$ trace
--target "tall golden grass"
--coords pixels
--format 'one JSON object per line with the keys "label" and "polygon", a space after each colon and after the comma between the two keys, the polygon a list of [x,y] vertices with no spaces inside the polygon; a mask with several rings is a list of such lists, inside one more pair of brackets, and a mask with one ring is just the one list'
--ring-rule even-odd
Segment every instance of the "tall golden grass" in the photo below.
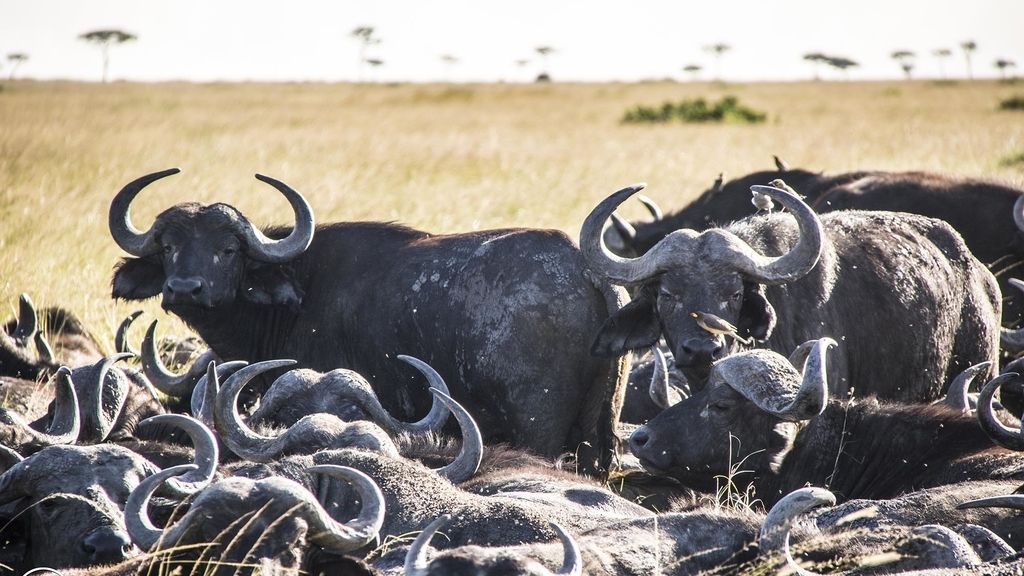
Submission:
{"label": "tall golden grass", "polygon": [[[13,312],[19,292],[28,292],[39,305],[65,305],[108,342],[117,324],[136,304],[115,304],[108,295],[112,267],[122,255],[110,238],[105,221],[110,198],[125,182],[146,173],[178,165],[184,173],[146,189],[133,208],[133,218],[142,227],[169,205],[185,200],[231,202],[260,225],[290,221],[290,210],[280,195],[251,177],[258,171],[284,180],[306,195],[320,220],[396,220],[431,231],[446,232],[510,226],[555,227],[574,237],[593,203],[625,184],[648,181],[650,195],[666,207],[678,207],[707,187],[719,171],[735,176],[769,167],[774,153],[795,165],[829,171],[874,168],[899,170],[920,169],[1021,181],[1024,171],[1001,160],[1024,150],[1024,115],[997,111],[999,101],[1024,89],[993,82],[942,84],[933,82],[721,84],[379,85],[321,84],[91,84],[25,81],[4,84],[0,96],[0,310]],[[726,94],[736,94],[742,102],[770,115],[764,125],[625,125],[618,122],[628,107],[701,96],[716,99]],[[169,320],[153,300],[144,307],[156,317]],[[185,331],[174,322],[161,329],[162,334]]]}

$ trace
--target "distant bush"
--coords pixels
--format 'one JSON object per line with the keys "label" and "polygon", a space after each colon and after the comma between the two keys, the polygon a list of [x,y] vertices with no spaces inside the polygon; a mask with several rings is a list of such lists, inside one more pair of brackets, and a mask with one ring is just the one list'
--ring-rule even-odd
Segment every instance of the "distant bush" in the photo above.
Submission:
{"label": "distant bush", "polygon": [[1024,96],[1013,96],[1015,97],[1008,98],[1001,101],[999,106],[1000,110],[1024,110]]}
{"label": "distant bush", "polygon": [[760,112],[740,104],[737,97],[729,95],[722,98],[717,102],[710,104],[703,98],[681,101],[677,103],[665,102],[659,107],[651,107],[639,105],[626,112],[622,120],[625,123],[663,123],[673,121],[688,123],[701,123],[718,122],[744,124],[754,124],[764,122],[767,117],[766,113]]}

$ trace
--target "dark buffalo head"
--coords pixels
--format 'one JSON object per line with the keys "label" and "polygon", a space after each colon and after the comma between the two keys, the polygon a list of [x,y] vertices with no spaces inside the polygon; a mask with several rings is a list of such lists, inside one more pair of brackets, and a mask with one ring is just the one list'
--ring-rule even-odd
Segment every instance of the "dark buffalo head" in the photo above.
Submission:
{"label": "dark buffalo head", "polygon": [[271,240],[256,228],[234,207],[221,203],[207,205],[184,203],[173,206],[157,216],[151,228],[143,233],[134,227],[129,216],[129,206],[137,194],[148,184],[179,171],[172,169],[142,177],[126,185],[115,197],[110,206],[109,227],[113,238],[122,249],[138,258],[125,260],[118,268],[113,278],[113,297],[132,300],[143,299],[161,294],[164,308],[187,307],[213,308],[230,304],[238,298],[258,304],[299,305],[302,295],[297,285],[278,267],[267,265],[287,262],[302,254],[313,240],[314,220],[311,208],[302,196],[282,182],[259,174],[255,177],[279,190],[287,199],[295,212],[296,224],[289,235],[279,240]]}
{"label": "dark buffalo head", "polygon": [[[738,340],[765,340],[771,335],[776,319],[775,311],[765,296],[765,286],[791,282],[802,277],[815,267],[822,253],[823,229],[816,215],[792,190],[766,186],[753,187],[783,204],[796,218],[798,232],[787,227],[772,229],[777,237],[764,239],[767,246],[792,246],[784,255],[765,256],[726,227],[699,232],[686,228],[673,232],[639,258],[622,258],[609,251],[602,240],[601,233],[605,222],[618,205],[640,190],[643,186],[634,186],[618,191],[599,204],[582,225],[580,245],[590,267],[613,283],[642,287],[633,301],[608,319],[595,340],[591,351],[596,355],[611,356],[653,345],[663,333],[673,353],[676,364],[693,386],[699,387],[706,378],[712,363],[728,354]],[[715,319],[733,331],[705,327],[693,317],[696,312]],[[783,182],[776,180],[773,185],[785,187]]]}
{"label": "dark buffalo head", "polygon": [[55,568],[81,566],[119,561],[140,552],[132,544],[125,526],[122,509],[132,490],[146,477],[159,471],[156,466],[126,448],[108,444],[93,446],[50,446],[14,465],[0,476],[0,502],[6,515],[16,516],[17,524],[7,523],[4,531],[21,529],[28,542],[29,566],[45,565]]}
{"label": "dark buffalo head", "polygon": [[[195,466],[187,465],[169,468],[143,480],[132,493],[125,507],[127,525],[134,542],[151,551],[183,549],[177,556],[186,557],[197,554],[208,561],[211,574],[235,574],[240,563],[257,564],[273,559],[290,574],[302,563],[309,543],[332,553],[343,554],[360,548],[376,539],[384,520],[384,496],[372,479],[357,470],[340,466],[325,465],[306,468],[310,474],[323,474],[334,479],[351,483],[360,504],[358,516],[345,523],[334,520],[314,495],[296,481],[276,476],[256,480],[238,477],[230,477],[210,485],[189,502],[188,511],[170,526],[160,529],[153,524],[148,515],[149,501],[154,491],[171,477],[193,470]],[[190,543],[207,545],[185,549]]]}
{"label": "dark buffalo head", "polygon": [[[827,382],[825,368],[825,352],[836,343],[828,337],[800,346],[790,359],[768,350],[753,350],[737,353],[713,364],[707,387],[667,409],[644,425],[636,429],[629,439],[630,449],[648,470],[673,476],[689,486],[704,490],[715,489],[715,477],[727,477],[733,464],[743,462],[742,468],[759,472],[776,470],[792,446],[797,427],[796,422],[806,420],[822,412],[827,402]],[[804,365],[802,374],[794,367]]]}

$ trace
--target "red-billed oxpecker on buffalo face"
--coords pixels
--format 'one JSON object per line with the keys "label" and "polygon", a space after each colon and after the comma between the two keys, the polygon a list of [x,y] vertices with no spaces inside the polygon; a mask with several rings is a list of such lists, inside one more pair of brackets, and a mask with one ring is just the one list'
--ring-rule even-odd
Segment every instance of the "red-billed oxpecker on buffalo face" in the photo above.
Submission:
{"label": "red-billed oxpecker on buffalo face", "polygon": [[112,200],[109,215],[110,232],[120,247],[133,256],[118,264],[113,280],[113,297],[134,300],[161,295],[163,307],[188,323],[221,359],[254,362],[293,357],[300,367],[326,372],[342,367],[365,375],[388,411],[407,420],[427,411],[431,396],[414,382],[416,374],[393,360],[399,353],[414,356],[432,365],[448,382],[452,395],[475,416],[487,442],[508,442],[551,457],[566,451],[579,455],[581,470],[593,472],[605,468],[613,452],[614,430],[625,387],[625,361],[590,357],[589,339],[621,304],[622,291],[591,275],[578,248],[562,233],[554,230],[506,229],[437,236],[392,223],[361,222],[314,225],[312,210],[304,198],[281,181],[257,175],[287,198],[295,215],[295,226],[257,230],[237,208],[224,204],[182,203],[161,212],[147,231],[136,230],[128,216],[131,202],[146,185],[179,171],[172,169],[142,177],[126,185]]}
{"label": "red-billed oxpecker on buffalo face", "polygon": [[[627,259],[611,253],[603,243],[602,228],[616,207],[644,187],[636,185],[614,193],[596,207],[582,225],[580,247],[592,268],[613,283],[640,288],[632,302],[611,316],[593,341],[592,353],[609,357],[650,346],[664,334],[679,368],[694,389],[702,388],[713,362],[746,347],[742,340],[753,339],[752,345],[786,353],[802,343],[828,334],[845,344],[829,367],[832,393],[872,394],[884,399],[920,401],[937,398],[948,381],[972,364],[995,360],[999,333],[1000,298],[993,275],[970,254],[960,237],[945,222],[909,214],[849,211],[818,216],[781,180],[755,188],[783,206],[787,212],[756,216],[703,232],[687,229],[673,231],[644,255]],[[735,326],[735,331],[715,329],[709,319],[717,326]]]}

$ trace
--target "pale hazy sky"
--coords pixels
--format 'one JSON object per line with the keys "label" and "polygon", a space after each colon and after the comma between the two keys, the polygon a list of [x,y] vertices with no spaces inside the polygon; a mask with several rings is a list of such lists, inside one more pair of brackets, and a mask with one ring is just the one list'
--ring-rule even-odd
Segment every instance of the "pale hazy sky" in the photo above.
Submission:
{"label": "pale hazy sky", "polygon": [[[955,52],[945,65],[950,76],[964,76],[966,67],[958,43],[972,38],[979,45],[974,57],[975,76],[997,76],[993,63],[998,57],[1012,59],[1024,68],[1024,0],[775,0],[691,1],[520,0],[501,2],[478,0],[292,0],[285,2],[251,0],[0,0],[0,57],[12,52],[27,52],[31,59],[20,68],[18,77],[97,80],[101,73],[100,51],[76,39],[79,34],[97,28],[120,28],[137,34],[140,40],[111,49],[111,78],[135,80],[351,80],[357,77],[358,45],[348,34],[360,25],[374,26],[383,41],[368,54],[385,61],[384,67],[366,72],[367,79],[427,81],[441,79],[461,81],[527,80],[540,69],[534,47],[547,44],[557,49],[548,66],[555,79],[588,81],[683,77],[681,67],[689,63],[705,65],[705,78],[714,74],[713,60],[701,47],[721,41],[733,47],[721,60],[721,76],[727,80],[797,79],[810,77],[810,67],[800,57],[811,50],[851,58],[862,65],[850,73],[850,79],[897,78],[902,72],[888,54],[900,48],[917,52],[916,76],[939,76],[939,66],[931,51],[947,47]],[[456,55],[461,62],[448,68],[439,60],[442,54]],[[523,68],[514,63],[519,59],[534,61]],[[4,62],[0,74],[6,76],[11,64]]]}

